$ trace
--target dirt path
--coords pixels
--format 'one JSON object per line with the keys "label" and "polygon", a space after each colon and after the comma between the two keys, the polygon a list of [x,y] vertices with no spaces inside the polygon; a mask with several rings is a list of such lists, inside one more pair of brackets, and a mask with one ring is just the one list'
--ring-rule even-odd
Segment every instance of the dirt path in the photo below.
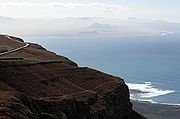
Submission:
{"label": "dirt path", "polygon": [[[0,53],[0,57],[1,56],[15,52],[16,52],[30,46],[30,44],[26,43],[25,44],[25,45],[21,47],[16,48],[5,52]],[[5,35],[8,39],[13,40],[15,40],[10,37],[11,36]],[[17,40],[15,41],[21,43],[23,43]]]}

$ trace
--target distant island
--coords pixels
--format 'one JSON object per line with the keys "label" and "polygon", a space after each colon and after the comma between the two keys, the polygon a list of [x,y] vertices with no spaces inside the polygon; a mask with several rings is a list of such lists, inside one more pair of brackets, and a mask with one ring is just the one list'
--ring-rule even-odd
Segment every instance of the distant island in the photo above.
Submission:
{"label": "distant island", "polygon": [[[6,17],[0,16],[0,31],[5,33],[14,34],[18,36],[145,36],[162,35],[166,35],[179,34],[180,28],[180,23],[178,22],[170,22],[163,20],[155,20],[147,19],[135,18],[131,17],[126,19],[109,19],[101,17],[90,17],[84,18],[79,17],[61,18],[54,18],[45,19],[37,18],[33,19],[23,18],[16,18]],[[21,24],[20,30],[24,32],[19,32],[18,28],[19,28],[18,24]],[[9,25],[9,24],[13,24],[14,25]]]}

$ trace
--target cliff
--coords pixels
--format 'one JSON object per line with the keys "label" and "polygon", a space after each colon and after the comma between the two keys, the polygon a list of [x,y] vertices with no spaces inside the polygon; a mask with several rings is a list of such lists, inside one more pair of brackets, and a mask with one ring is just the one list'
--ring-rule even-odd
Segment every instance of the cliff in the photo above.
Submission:
{"label": "cliff", "polygon": [[[144,117],[137,113],[132,109],[132,105],[129,98],[129,91],[123,79],[86,67],[78,67],[78,65],[72,61],[65,57],[56,55],[55,53],[48,51],[44,48],[36,44],[29,43],[28,42],[29,46],[21,49],[16,52],[11,53],[0,56],[0,119],[145,119]],[[9,50],[17,48],[27,44],[22,40],[18,38],[12,37],[6,37],[2,35],[0,37],[0,48],[5,47]]]}

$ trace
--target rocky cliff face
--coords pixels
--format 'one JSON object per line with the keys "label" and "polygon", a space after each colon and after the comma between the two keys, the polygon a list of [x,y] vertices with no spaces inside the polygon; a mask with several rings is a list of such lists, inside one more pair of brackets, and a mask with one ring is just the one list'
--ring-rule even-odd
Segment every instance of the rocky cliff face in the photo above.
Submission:
{"label": "rocky cliff face", "polygon": [[[144,117],[132,110],[132,105],[129,99],[129,92],[128,88],[124,82],[121,78],[112,76],[96,70],[85,67],[78,67],[77,64],[62,56],[58,56],[54,53],[48,51],[42,47],[36,44],[32,44],[27,48],[22,50],[8,55],[0,59],[0,119],[144,119]],[[21,59],[14,59],[15,56],[21,57]],[[3,59],[8,56],[8,61]],[[35,54],[42,53],[39,55]]]}

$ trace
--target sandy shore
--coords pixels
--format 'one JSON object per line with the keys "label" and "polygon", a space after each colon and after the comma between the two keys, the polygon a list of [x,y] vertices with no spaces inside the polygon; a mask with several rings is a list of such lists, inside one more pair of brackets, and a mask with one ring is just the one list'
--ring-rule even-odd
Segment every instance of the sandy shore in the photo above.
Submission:
{"label": "sandy shore", "polygon": [[133,104],[134,111],[135,110],[139,113],[144,115],[145,116],[149,119],[180,119],[180,106],[167,105],[161,104],[154,104],[147,102],[131,101]]}

